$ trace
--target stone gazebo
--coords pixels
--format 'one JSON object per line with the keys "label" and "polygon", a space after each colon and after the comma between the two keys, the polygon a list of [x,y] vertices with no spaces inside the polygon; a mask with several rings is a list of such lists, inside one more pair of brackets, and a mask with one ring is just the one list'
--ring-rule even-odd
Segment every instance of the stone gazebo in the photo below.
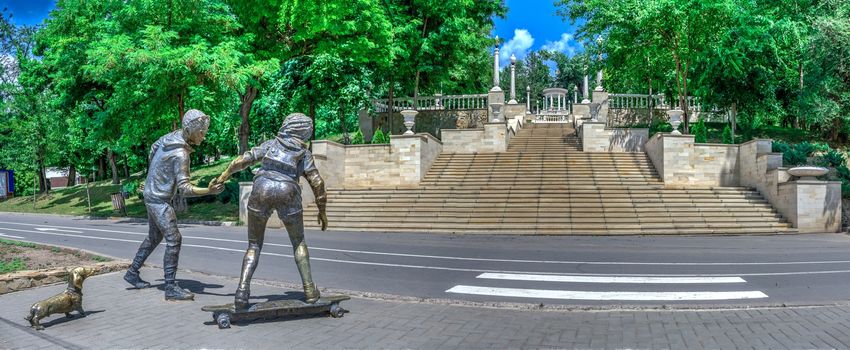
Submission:
{"label": "stone gazebo", "polygon": [[544,99],[542,109],[538,111],[537,115],[535,119],[535,123],[563,123],[570,122],[570,103],[567,89],[559,88],[548,88],[543,90]]}

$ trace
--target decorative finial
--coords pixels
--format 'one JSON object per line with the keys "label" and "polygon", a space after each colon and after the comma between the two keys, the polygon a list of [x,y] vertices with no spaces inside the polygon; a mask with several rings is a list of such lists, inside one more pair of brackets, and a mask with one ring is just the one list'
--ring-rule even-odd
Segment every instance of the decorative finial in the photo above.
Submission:
{"label": "decorative finial", "polygon": [[515,65],[517,60],[516,56],[513,53],[510,58],[510,61],[512,65]]}

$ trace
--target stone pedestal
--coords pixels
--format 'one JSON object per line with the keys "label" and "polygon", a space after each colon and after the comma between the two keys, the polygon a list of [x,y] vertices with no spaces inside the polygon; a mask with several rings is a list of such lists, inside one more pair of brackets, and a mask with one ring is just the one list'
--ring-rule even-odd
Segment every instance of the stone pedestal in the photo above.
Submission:
{"label": "stone pedestal", "polygon": [[838,232],[841,228],[842,215],[841,211],[841,182],[835,182],[811,180],[798,180],[779,184],[775,207],[799,232],[806,233]]}
{"label": "stone pedestal", "polygon": [[578,118],[590,118],[590,104],[588,103],[579,103],[573,105],[573,109],[572,114]]}
{"label": "stone pedestal", "polygon": [[607,118],[609,109],[609,95],[607,91],[603,90],[594,90],[592,93],[593,103],[598,103],[597,121],[602,122],[607,122]]}
{"label": "stone pedestal", "polygon": [[508,103],[502,107],[501,112],[501,116],[500,120],[506,121],[519,116],[524,116],[527,112],[526,105],[524,104],[512,103]]}
{"label": "stone pedestal", "polygon": [[500,111],[499,120],[505,120],[504,116],[505,104],[505,96],[503,91],[500,87],[496,86],[489,91],[488,96],[488,121],[491,122],[495,121],[496,116],[493,111],[492,107],[489,106],[494,103],[501,103],[502,107]]}

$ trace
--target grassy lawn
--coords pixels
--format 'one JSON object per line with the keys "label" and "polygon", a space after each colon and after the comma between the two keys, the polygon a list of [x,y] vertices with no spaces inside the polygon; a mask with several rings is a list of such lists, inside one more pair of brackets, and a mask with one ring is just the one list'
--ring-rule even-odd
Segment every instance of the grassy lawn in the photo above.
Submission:
{"label": "grassy lawn", "polygon": [[[111,180],[91,182],[89,190],[91,194],[91,212],[88,211],[85,185],[51,190],[49,194],[38,196],[34,209],[32,196],[14,198],[0,203],[0,212],[17,212],[74,215],[111,216],[122,216],[123,213],[113,212],[110,194],[121,191],[121,185],[112,185]],[[222,203],[218,201],[191,204],[187,212],[178,213],[178,218],[185,219],[225,221],[236,221],[238,217],[238,202]],[[192,183],[205,185],[225,170],[232,158],[225,158],[213,164],[192,168]],[[128,216],[146,218],[146,211],[142,200],[135,196],[125,200]],[[231,179],[229,187],[239,190],[235,180]],[[139,179],[132,176],[131,180]]]}
{"label": "grassy lawn", "polygon": [[89,261],[94,262],[101,262],[110,261],[110,259],[104,257],[83,252],[77,250],[46,246],[25,242],[16,241],[12,240],[0,239],[0,274],[10,273],[25,270],[29,270],[61,267],[76,266],[83,262]]}

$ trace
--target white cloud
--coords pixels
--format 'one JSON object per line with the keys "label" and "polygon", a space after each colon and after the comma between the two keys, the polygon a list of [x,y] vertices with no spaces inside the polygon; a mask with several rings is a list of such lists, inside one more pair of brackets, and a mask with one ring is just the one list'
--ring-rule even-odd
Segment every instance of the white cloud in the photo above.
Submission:
{"label": "white cloud", "polygon": [[562,33],[562,34],[559,40],[554,42],[548,40],[541,48],[541,50],[562,52],[567,54],[570,56],[574,55],[576,51],[576,48],[570,44],[571,41],[576,44],[578,44],[573,40],[574,38],[572,34],[566,33]]}
{"label": "white cloud", "polygon": [[504,43],[500,49],[500,65],[503,66],[509,64],[511,55],[515,55],[519,59],[524,59],[534,42],[534,39],[527,29],[514,29],[514,37]]}

